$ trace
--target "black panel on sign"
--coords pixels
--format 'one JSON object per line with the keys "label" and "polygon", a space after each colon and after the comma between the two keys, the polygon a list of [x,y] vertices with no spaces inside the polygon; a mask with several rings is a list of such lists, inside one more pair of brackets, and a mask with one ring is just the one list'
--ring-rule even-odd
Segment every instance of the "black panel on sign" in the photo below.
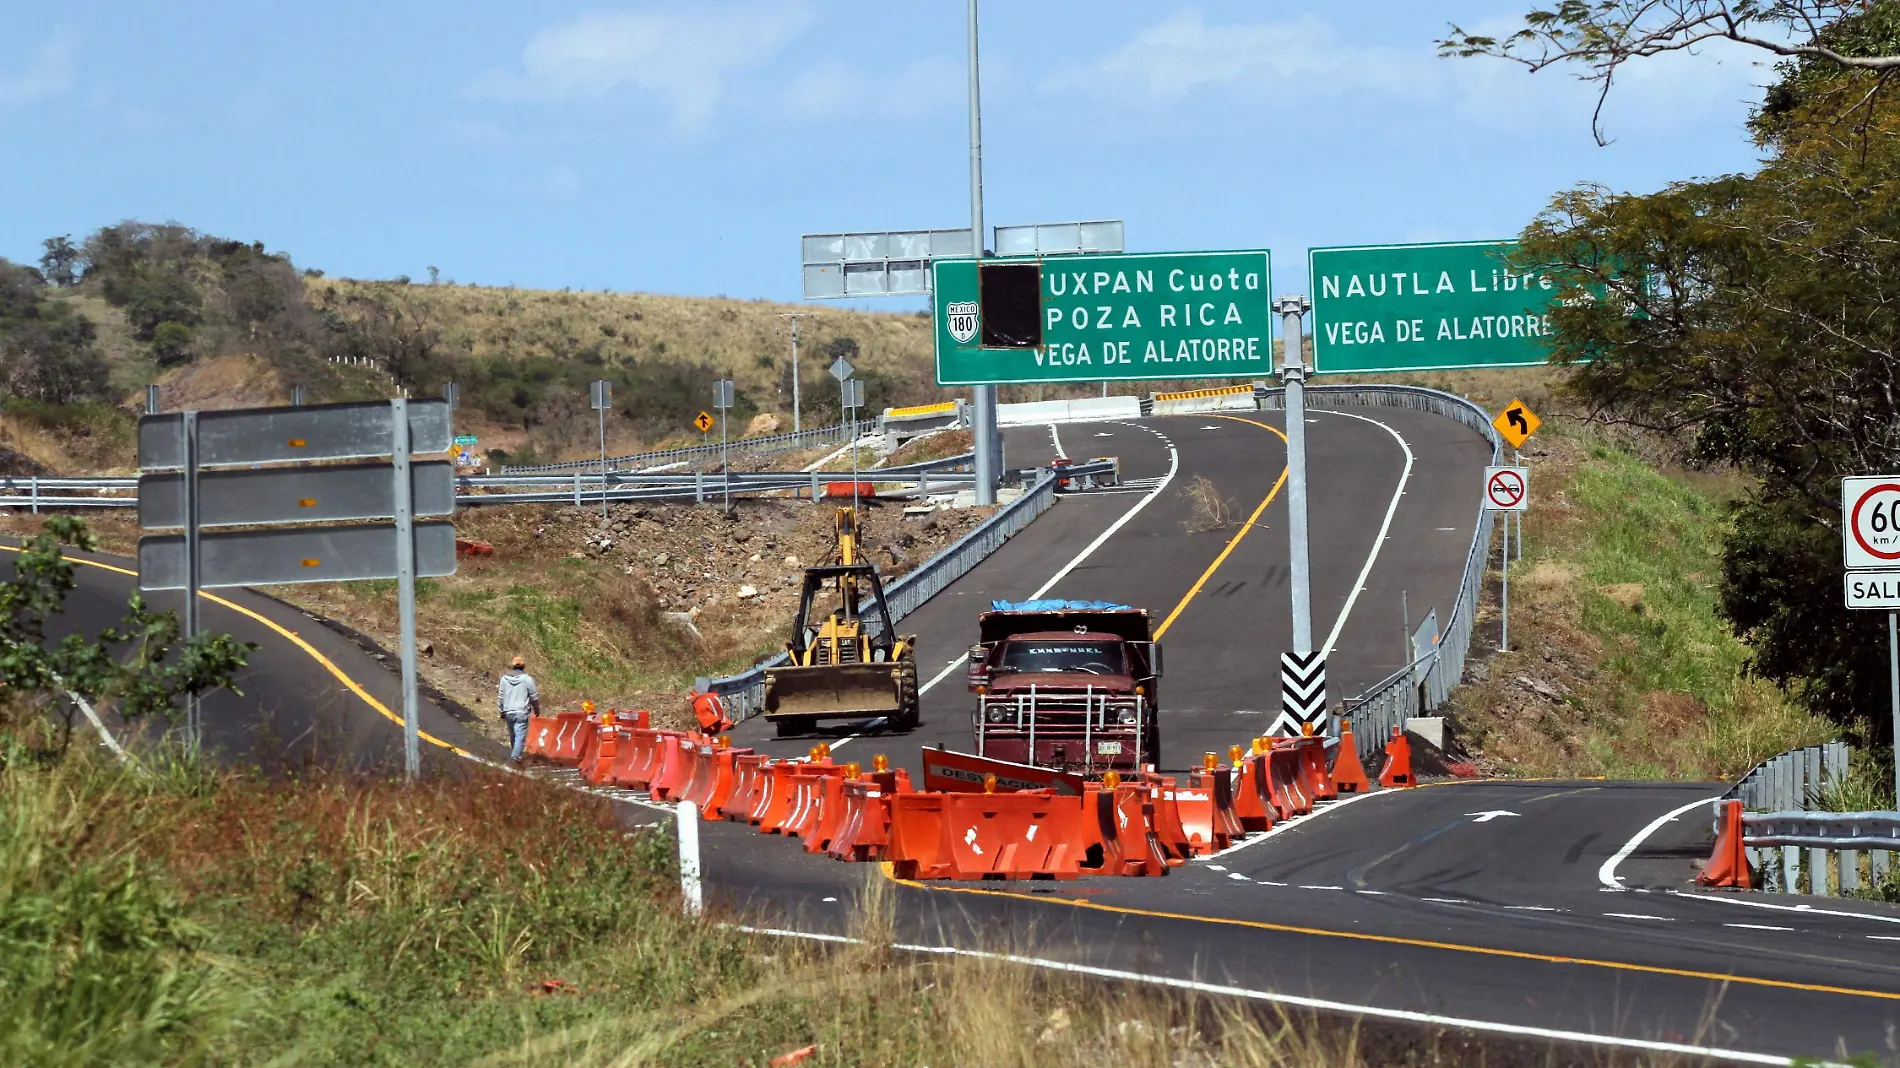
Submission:
{"label": "black panel on sign", "polygon": [[982,348],[1038,348],[1042,346],[1042,323],[1040,265],[1035,263],[1021,264],[982,264],[979,268],[979,289]]}

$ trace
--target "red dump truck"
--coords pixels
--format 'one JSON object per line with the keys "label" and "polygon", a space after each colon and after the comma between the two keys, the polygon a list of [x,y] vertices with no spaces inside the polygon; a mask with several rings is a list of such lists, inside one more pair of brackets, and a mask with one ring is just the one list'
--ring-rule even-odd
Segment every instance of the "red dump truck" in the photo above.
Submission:
{"label": "red dump truck", "polygon": [[973,716],[976,753],[984,757],[1093,775],[1112,770],[1124,772],[1159,763],[1159,683],[1162,672],[1161,646],[1153,640],[1150,616],[1145,610],[1100,602],[1044,600],[1012,603],[998,602],[979,618],[979,642],[969,650],[968,683],[977,700]]}

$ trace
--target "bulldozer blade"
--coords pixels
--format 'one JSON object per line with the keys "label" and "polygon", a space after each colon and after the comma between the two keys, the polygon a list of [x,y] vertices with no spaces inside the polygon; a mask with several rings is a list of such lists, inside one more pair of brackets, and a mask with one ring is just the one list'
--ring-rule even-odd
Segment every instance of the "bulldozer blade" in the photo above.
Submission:
{"label": "bulldozer blade", "polygon": [[898,664],[892,663],[859,663],[850,664],[777,667],[766,671],[766,714],[768,718],[796,716],[872,716],[896,714],[899,710]]}

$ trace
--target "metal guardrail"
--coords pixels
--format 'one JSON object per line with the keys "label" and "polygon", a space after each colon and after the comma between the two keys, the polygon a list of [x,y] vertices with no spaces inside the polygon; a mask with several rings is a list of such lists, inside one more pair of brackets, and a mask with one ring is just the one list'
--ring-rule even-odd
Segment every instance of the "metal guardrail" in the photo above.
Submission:
{"label": "metal guardrail", "polygon": [[1723,795],[1723,799],[1739,799],[1751,811],[1809,811],[1815,808],[1827,782],[1844,778],[1848,771],[1850,751],[1846,741],[1834,741],[1819,745],[1790,750],[1761,762],[1740,779]]}
{"label": "metal guardrail", "polygon": [[[1481,508],[1461,579],[1458,595],[1449,611],[1444,629],[1431,655],[1394,673],[1343,704],[1362,759],[1381,751],[1393,728],[1442,704],[1461,681],[1475,625],[1476,608],[1483,584],[1495,513]],[[1492,444],[1492,463],[1498,463],[1503,445],[1486,412],[1469,400],[1440,391],[1410,386],[1308,386],[1303,390],[1308,407],[1397,407],[1431,412],[1469,427]],[[1263,410],[1284,410],[1284,390],[1278,387],[1256,390]]]}
{"label": "metal guardrail", "polygon": [[[695,499],[699,503],[726,491],[726,473],[641,474],[574,471],[570,473],[472,476],[457,477],[457,503],[465,507],[534,503],[599,503],[604,491],[610,502]],[[68,477],[0,476],[0,507],[26,507],[36,514],[43,508],[132,508],[138,505],[136,477]],[[890,485],[914,484],[920,497],[936,489],[953,489],[974,479],[966,470],[973,464],[973,452],[954,456],[885,468],[865,468],[858,473],[858,481]],[[824,483],[850,480],[849,472],[731,472],[732,493],[742,496],[807,490],[815,497]],[[536,486],[563,487],[558,490],[531,492]],[[513,490],[501,493],[477,492],[496,489]],[[124,496],[103,496],[116,491]]]}
{"label": "metal guardrail", "polygon": [[[1743,842],[1751,862],[1765,874],[1765,888],[1797,893],[1805,882],[1808,893],[1825,896],[1855,893],[1865,882],[1877,886],[1888,878],[1894,852],[1900,852],[1900,812],[1830,812],[1782,811],[1743,814]],[[1863,872],[1862,853],[1868,858]]]}
{"label": "metal guardrail", "polygon": [[[828,427],[816,428],[773,435],[732,440],[723,447],[727,455],[754,455],[795,450],[817,445],[844,441],[852,428],[850,423]],[[704,445],[652,451],[606,458],[610,468],[645,466],[676,460],[718,456],[722,451],[721,445]],[[505,473],[522,473],[600,469],[601,460],[592,459],[561,462],[553,464],[503,467]]]}
{"label": "metal guardrail", "polygon": [[[1033,486],[966,535],[887,587],[886,598],[894,624],[971,570],[1055,503],[1056,476],[1044,469]],[[765,669],[783,664],[788,657],[782,652],[744,672],[724,678],[699,677],[695,681],[695,691],[719,694],[735,723],[757,715],[763,710]]]}

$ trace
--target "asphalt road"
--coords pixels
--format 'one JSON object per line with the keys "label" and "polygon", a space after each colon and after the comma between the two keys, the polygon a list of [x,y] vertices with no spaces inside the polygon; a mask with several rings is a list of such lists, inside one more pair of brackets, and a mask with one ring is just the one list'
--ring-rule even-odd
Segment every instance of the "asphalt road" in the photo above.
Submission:
{"label": "asphalt road", "polygon": [[[917,944],[995,947],[1002,941],[1042,965],[1158,979],[1319,1009],[1359,1010],[1412,1022],[1479,1025],[1553,1043],[1602,1036],[1783,1056],[1874,1053],[1891,1059],[1900,1022],[1899,913],[1818,899],[1683,893],[1692,859],[1708,855],[1707,799],[1720,787],[1676,784],[1481,782],[1370,794],[1158,879],[1086,879],[1067,884],[899,886],[899,932]],[[919,634],[926,681],[949,669],[925,695],[924,724],[911,735],[833,733],[833,744],[913,762],[917,744],[969,745],[968,696],[953,661],[972,640],[975,616],[992,598],[1095,597],[1144,606],[1168,622],[1163,763],[1178,769],[1268,727],[1279,654],[1288,641],[1283,447],[1278,412],[1061,426],[1009,430],[1010,463],[1022,467],[1055,453],[1120,456],[1130,491],[1069,497],[902,625]],[[1476,515],[1477,479],[1489,452],[1469,430],[1422,412],[1310,412],[1315,635],[1326,641],[1334,696],[1352,693],[1399,667],[1403,653],[1400,594],[1412,605],[1411,620],[1451,604]],[[237,695],[207,699],[208,744],[232,756],[391,767],[400,751],[395,674],[344,636],[265,596],[234,590],[206,608],[205,624],[260,644]],[[839,864],[729,824],[705,826],[706,870],[715,901],[766,926],[848,934],[850,901],[877,866]],[[69,619],[91,630],[116,619],[134,582],[123,561],[102,557],[82,568]],[[443,769],[469,766],[450,747],[492,758],[495,750],[447,711],[424,702],[425,758]],[[1227,526],[1192,530],[1197,477],[1230,506]],[[739,738],[772,752],[801,754],[811,740],[772,741],[763,723],[745,724]],[[1678,818],[1631,845],[1654,820],[1680,809]]]}
{"label": "asphalt road", "polygon": [[[976,618],[992,601],[1039,596],[1109,600],[1150,610],[1167,652],[1162,685],[1162,766],[1179,769],[1268,731],[1278,711],[1278,657],[1291,643],[1283,412],[1184,416],[1139,421],[1010,428],[1006,444],[1012,467],[1045,462],[1059,451],[1074,457],[1116,455],[1134,491],[1069,495],[985,562],[900,623],[900,630],[917,635],[923,694],[920,728],[901,739],[877,727],[839,724],[809,736],[780,740],[762,719],[740,725],[734,740],[779,755],[800,755],[816,740],[885,752],[898,764],[915,768],[921,744],[971,750],[971,703],[959,660],[975,638]],[[1421,411],[1376,409],[1363,412],[1308,412],[1313,633],[1328,650],[1329,694],[1350,696],[1401,667],[1406,652],[1403,601],[1414,623],[1437,605],[1442,619],[1455,597],[1477,514],[1477,487],[1489,448],[1465,427]],[[1216,527],[1195,499],[1211,495],[1222,501],[1227,521]]]}

